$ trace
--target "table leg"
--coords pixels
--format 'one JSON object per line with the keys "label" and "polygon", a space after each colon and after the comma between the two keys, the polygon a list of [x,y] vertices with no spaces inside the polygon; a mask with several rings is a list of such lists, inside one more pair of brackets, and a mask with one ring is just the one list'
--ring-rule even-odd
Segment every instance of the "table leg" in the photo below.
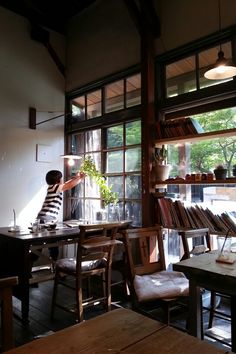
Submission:
{"label": "table leg", "polygon": [[234,352],[236,352],[236,296],[231,296],[231,332],[232,350]]}
{"label": "table leg", "polygon": [[13,315],[12,304],[12,289],[10,288],[3,288],[1,292],[1,310],[2,338],[2,350],[4,351],[8,350],[14,346],[13,343],[13,323],[12,319]]}
{"label": "table leg", "polygon": [[189,330],[189,334],[199,338],[202,339],[202,308],[201,291],[199,285],[198,287],[195,281],[190,279],[189,282]]}

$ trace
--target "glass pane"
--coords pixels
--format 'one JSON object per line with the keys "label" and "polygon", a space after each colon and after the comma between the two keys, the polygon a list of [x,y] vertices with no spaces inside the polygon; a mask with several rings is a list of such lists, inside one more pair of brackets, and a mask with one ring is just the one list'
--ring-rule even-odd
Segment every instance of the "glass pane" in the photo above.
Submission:
{"label": "glass pane", "polygon": [[129,107],[141,104],[141,74],[138,74],[126,79],[126,107]]}
{"label": "glass pane", "polygon": [[80,154],[84,153],[84,133],[81,133],[77,134],[73,134],[71,138],[71,150],[73,154]]}
{"label": "glass pane", "polygon": [[87,118],[89,119],[97,117],[102,115],[101,108],[101,90],[98,90],[91,93],[87,94]]}
{"label": "glass pane", "polygon": [[[100,193],[98,185],[89,177],[87,176],[85,179],[85,197],[100,197]],[[95,164],[96,167],[98,171],[101,171],[101,154],[99,153],[92,153],[94,154],[85,155],[85,159],[88,156],[90,156]]]}
{"label": "glass pane", "polygon": [[126,129],[126,145],[141,144],[141,121],[139,120],[140,121],[136,121],[128,123],[127,123],[125,127]]}
{"label": "glass pane", "polygon": [[87,176],[85,179],[85,198],[92,197],[100,198],[100,191],[98,186],[94,181],[93,179]]}
{"label": "glass pane", "polygon": [[139,175],[130,175],[132,176],[127,176],[125,180],[125,197],[129,199],[140,199],[141,197],[141,176]]}
{"label": "glass pane", "polygon": [[169,145],[168,149],[169,151],[169,164],[172,166],[170,174],[171,177],[191,178],[193,181],[198,173],[200,179],[206,178],[209,173],[213,174],[212,177],[214,176],[214,170],[217,165],[223,165],[227,170],[227,177],[232,177],[233,173],[233,167],[236,163],[236,158],[235,154],[236,150],[236,138],[227,137],[229,138],[218,138],[201,141],[190,143],[185,143],[173,145]]}
{"label": "glass pane", "polygon": [[92,130],[85,133],[85,151],[87,152],[101,150],[101,130],[99,129],[95,130]]}
{"label": "glass pane", "polygon": [[108,186],[112,186],[112,191],[118,193],[118,197],[121,198],[123,197],[124,193],[124,188],[123,177],[121,176],[115,176],[113,177],[107,177]]}
{"label": "glass pane", "polygon": [[85,120],[85,96],[81,96],[76,98],[71,101],[72,119],[72,123],[74,123]]}
{"label": "glass pane", "polygon": [[123,171],[123,150],[118,150],[120,151],[116,151],[108,152],[107,155],[106,173],[118,173]]}
{"label": "glass pane", "polygon": [[132,226],[141,226],[142,222],[141,209],[141,203],[135,202],[127,202],[125,205],[125,219],[130,220],[132,220]]}
{"label": "glass pane", "polygon": [[96,221],[96,217],[97,211],[99,211],[101,209],[100,200],[92,199],[89,199],[85,200],[85,214],[86,218],[85,219],[89,222],[87,223],[91,223],[95,221]]}
{"label": "glass pane", "polygon": [[121,80],[105,86],[105,113],[109,113],[110,112],[119,110],[124,108],[124,80]]}
{"label": "glass pane", "polygon": [[126,150],[125,155],[125,167],[126,165],[125,171],[127,172],[140,171],[141,169],[141,148],[139,147],[135,148],[134,148]]}
{"label": "glass pane", "polygon": [[118,147],[122,146],[123,144],[123,125],[119,125],[107,129],[107,148]]}
{"label": "glass pane", "polygon": [[178,61],[166,66],[166,83],[167,91],[166,93],[167,97],[171,97],[196,90],[196,79],[195,75],[196,69],[195,58],[196,57],[192,56]]}
{"label": "glass pane", "polygon": [[195,115],[191,118],[198,122],[202,128],[204,132],[211,132],[224,130],[233,129],[236,127],[236,107],[231,107],[233,108],[228,108],[210,112],[202,113],[204,114]]}
{"label": "glass pane", "polygon": [[84,209],[83,200],[81,199],[72,199],[74,198],[70,199],[71,207],[71,218],[74,219],[84,219]]}
{"label": "glass pane", "polygon": [[[200,88],[204,88],[210,86],[217,85],[223,83],[227,81],[233,80],[233,78],[226,79],[222,80],[210,80],[204,77],[204,73],[210,68],[214,65],[218,57],[218,53],[220,49],[220,47],[218,46],[213,48],[203,51],[199,53],[199,72]],[[221,45],[221,48],[223,51],[226,59],[228,59],[232,60],[232,53],[231,42],[227,42],[227,43]]]}
{"label": "glass pane", "polygon": [[[67,191],[67,192],[70,196],[71,198],[75,198],[75,199],[83,197],[84,193],[84,182],[83,182],[81,183],[80,183],[76,186],[70,190]],[[77,169],[76,174],[78,171]]]}
{"label": "glass pane", "polygon": [[123,203],[119,203],[115,205],[108,205],[108,220],[111,221],[117,221],[124,220],[124,214],[123,207]]}

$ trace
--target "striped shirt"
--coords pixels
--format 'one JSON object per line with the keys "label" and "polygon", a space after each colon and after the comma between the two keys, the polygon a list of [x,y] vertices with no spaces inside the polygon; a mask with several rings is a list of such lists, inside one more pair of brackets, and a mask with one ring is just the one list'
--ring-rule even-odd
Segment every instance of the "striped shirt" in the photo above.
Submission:
{"label": "striped shirt", "polygon": [[45,198],[44,202],[40,211],[38,214],[37,218],[45,222],[50,221],[57,221],[58,214],[60,210],[62,203],[62,188],[63,184],[56,184],[54,185],[49,185],[47,190],[47,194]]}

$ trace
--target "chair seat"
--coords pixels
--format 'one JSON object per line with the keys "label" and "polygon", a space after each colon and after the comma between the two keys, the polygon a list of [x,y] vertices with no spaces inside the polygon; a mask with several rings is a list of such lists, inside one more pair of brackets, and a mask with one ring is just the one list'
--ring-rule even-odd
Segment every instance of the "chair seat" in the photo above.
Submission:
{"label": "chair seat", "polygon": [[141,275],[135,275],[134,282],[134,286],[139,303],[140,302],[150,301],[160,299],[171,299],[182,296],[189,296],[189,282],[182,272],[168,271],[161,271],[156,273]]}
{"label": "chair seat", "polygon": [[[76,274],[76,258],[63,258],[65,259],[60,259],[57,261],[55,266],[58,271],[61,272],[69,274]],[[89,271],[96,269],[103,268],[106,264],[106,259],[102,258],[100,259],[98,259],[86,261],[82,262],[82,272]]]}

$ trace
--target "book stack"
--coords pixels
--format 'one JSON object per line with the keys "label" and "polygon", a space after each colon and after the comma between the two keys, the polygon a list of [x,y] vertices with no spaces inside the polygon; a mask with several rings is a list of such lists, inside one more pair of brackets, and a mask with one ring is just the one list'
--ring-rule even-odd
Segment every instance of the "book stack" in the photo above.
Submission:
{"label": "book stack", "polygon": [[180,229],[181,228],[186,229],[191,229],[208,228],[211,233],[226,233],[230,229],[232,233],[236,233],[236,212],[224,212],[220,214],[215,214],[208,208],[204,208],[200,205],[184,206],[184,203],[179,200],[173,200],[170,198],[158,198],[157,219],[158,221],[163,227]]}
{"label": "book stack", "polygon": [[169,138],[183,136],[192,135],[197,134],[204,133],[204,130],[196,119],[189,117],[185,118],[182,118],[174,120],[164,121],[158,122],[157,125],[157,138],[161,139],[165,138]]}

